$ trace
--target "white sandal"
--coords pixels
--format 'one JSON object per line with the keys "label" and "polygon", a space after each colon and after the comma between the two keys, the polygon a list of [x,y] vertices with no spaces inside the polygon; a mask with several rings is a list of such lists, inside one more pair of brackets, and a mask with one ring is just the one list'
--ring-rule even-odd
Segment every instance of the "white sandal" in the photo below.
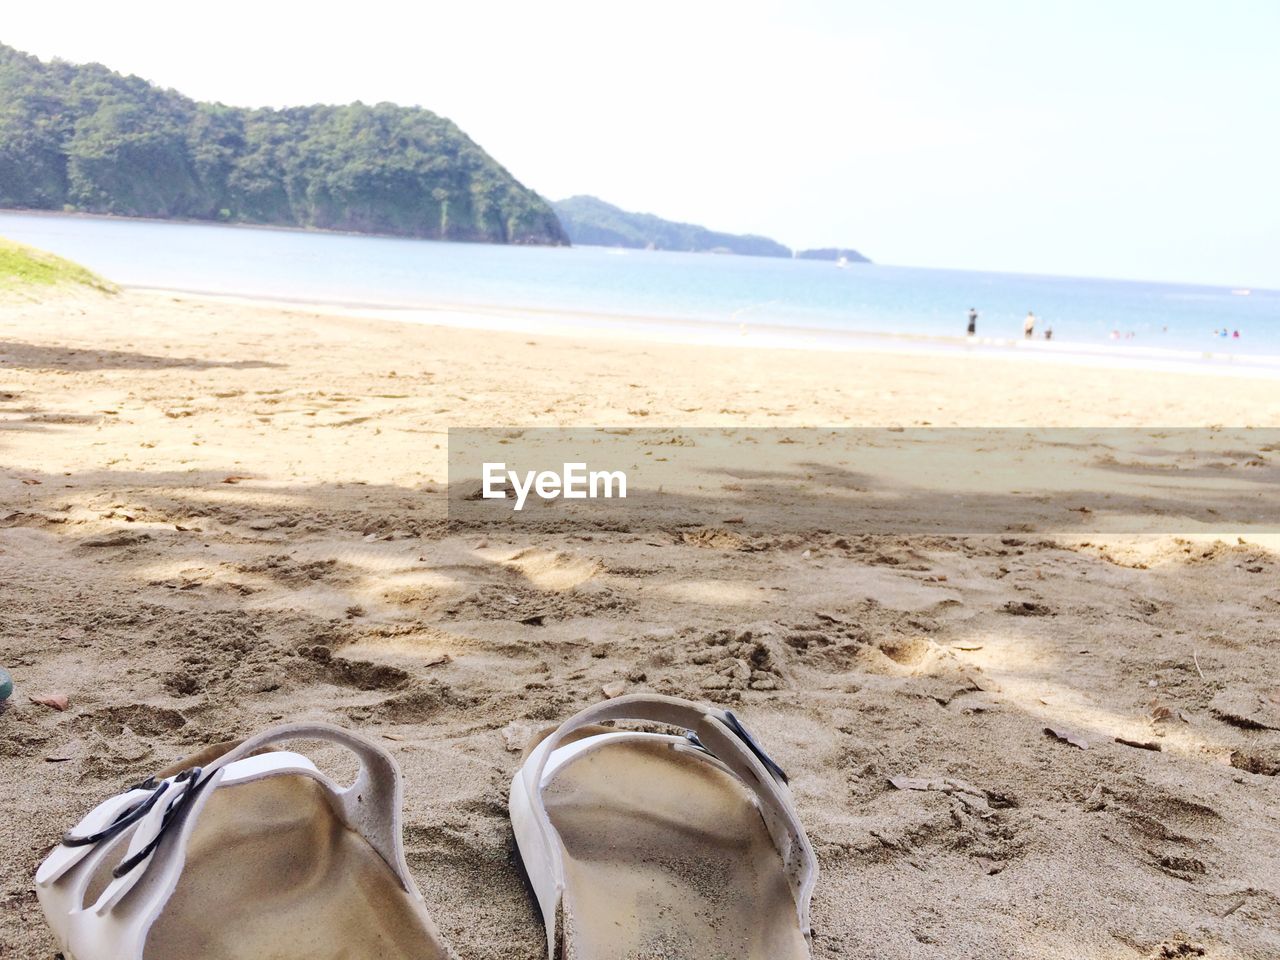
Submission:
{"label": "white sandal", "polygon": [[[404,958],[445,960],[454,956],[443,943],[406,866],[401,839],[402,782],[395,760],[382,748],[347,731],[318,723],[277,726],[236,745],[217,746],[100,804],[73,828],[39,868],[36,877],[38,899],[69,960],[166,960],[278,958]],[[272,743],[302,739],[332,741],[353,751],[361,763],[353,785],[341,789],[299,753],[259,750]]]}
{"label": "white sandal", "polygon": [[[815,856],[794,809],[783,771],[770,759],[731,713],[670,697],[635,695],[609,700],[583,710],[530,749],[510,788],[510,813],[520,854],[543,915],[550,958],[605,960],[650,956],[694,960],[801,960],[810,956],[809,903],[818,872]],[[683,737],[594,726],[614,719],[650,721],[688,730]]]}

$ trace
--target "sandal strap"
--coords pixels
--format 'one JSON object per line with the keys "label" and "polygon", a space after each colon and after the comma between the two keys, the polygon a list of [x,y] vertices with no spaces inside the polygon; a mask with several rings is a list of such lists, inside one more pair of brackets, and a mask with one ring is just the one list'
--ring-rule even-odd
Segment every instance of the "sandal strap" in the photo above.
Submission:
{"label": "sandal strap", "polygon": [[[321,724],[289,724],[272,728],[244,741],[203,768],[191,768],[158,782],[150,781],[104,802],[88,814],[42,864],[36,876],[37,892],[51,926],[74,956],[87,958],[110,957],[116,960],[141,960],[147,935],[174,891],[185,867],[187,845],[208,799],[218,789],[281,775],[303,775],[320,782],[343,821],[374,847],[413,898],[421,898],[404,860],[400,826],[402,787],[397,766],[386,750],[343,729]],[[273,743],[301,739],[322,740],[348,747],[360,760],[360,771],[354,783],[344,789],[320,772],[307,757],[286,751],[256,752]],[[111,859],[118,860],[111,880],[92,904],[84,903],[90,882]],[[129,820],[124,829],[112,829],[121,820]],[[143,816],[135,818],[133,812],[146,806]]]}
{"label": "sandal strap", "polygon": [[556,749],[569,734],[581,728],[605,722],[625,720],[653,722],[686,729],[689,743],[720,763],[751,792],[782,861],[795,900],[802,930],[809,936],[809,906],[818,871],[817,860],[795,810],[785,775],[732,713],[674,697],[651,694],[636,694],[603,701],[579,712],[565,722],[537,747],[521,774],[547,855],[553,863],[560,894],[563,890],[562,844],[547,812],[542,795],[546,770]]}
{"label": "sandal strap", "polygon": [[213,770],[249,758],[254,753],[276,742],[307,739],[331,742],[347,748],[358,757],[360,768],[356,779],[349,787],[341,788],[320,774],[319,779],[340,799],[343,819],[373,847],[397,876],[406,890],[416,896],[417,888],[409,872],[403,851],[402,828],[403,784],[399,768],[391,754],[375,743],[340,727],[321,723],[293,723],[271,728],[245,740],[209,766]]}

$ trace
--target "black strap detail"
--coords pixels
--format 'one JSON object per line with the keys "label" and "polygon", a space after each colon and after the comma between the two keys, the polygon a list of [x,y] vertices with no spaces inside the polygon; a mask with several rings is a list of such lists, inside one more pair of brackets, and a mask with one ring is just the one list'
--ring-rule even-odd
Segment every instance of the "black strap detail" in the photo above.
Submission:
{"label": "black strap detail", "polygon": [[112,837],[139,821],[150,812],[170,784],[186,784],[185,788],[168,803],[160,829],[157,834],[144,848],[122,862],[111,872],[114,878],[122,877],[146,859],[156,848],[167,830],[208,782],[209,776],[201,780],[202,768],[196,767],[181,772],[170,781],[156,782],[152,776],[128,789],[131,790],[151,790],[150,794],[122,812],[105,828],[93,834],[80,836],[68,832],[61,840],[62,846],[75,847],[95,844]]}
{"label": "black strap detail", "polygon": [[[168,829],[181,815],[212,777],[201,779],[202,768],[196,767],[182,772],[172,782],[176,784],[187,782],[186,786],[177,797],[170,801],[165,811],[160,828],[150,842],[136,853],[123,861],[113,869],[112,876],[116,879],[122,877],[148,858],[158,846]],[[162,788],[158,787],[154,796],[158,796]]]}
{"label": "black strap detail", "polygon": [[129,789],[152,789],[151,794],[134,805],[124,810],[104,829],[96,833],[80,837],[68,831],[60,841],[63,846],[76,847],[95,844],[113,836],[142,818],[154,805],[160,796],[160,788],[155,786],[153,780],[149,787],[146,781]]}
{"label": "black strap detail", "polygon": [[[773,777],[784,784],[789,784],[789,778],[783,769],[769,756],[732,712],[725,710],[723,720],[724,724],[740,739]],[[687,741],[709,755],[715,756],[705,746],[694,731],[687,729],[684,735]]]}
{"label": "black strap detail", "polygon": [[731,711],[725,710],[724,715],[724,722],[745,744],[772,776],[784,784],[789,784],[789,778],[785,772],[768,754],[759,744],[752,735]]}

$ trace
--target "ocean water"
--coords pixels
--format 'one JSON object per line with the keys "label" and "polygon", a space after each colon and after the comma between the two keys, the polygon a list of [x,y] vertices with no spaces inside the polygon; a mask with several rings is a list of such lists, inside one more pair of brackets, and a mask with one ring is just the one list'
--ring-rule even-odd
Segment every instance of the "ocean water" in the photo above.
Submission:
{"label": "ocean water", "polygon": [[[582,248],[533,248],[451,243],[210,225],[0,212],[0,234],[69,257],[124,285],[402,310],[406,319],[440,319],[439,314],[415,316],[414,309],[451,305],[522,316],[519,329],[533,330],[569,315],[577,324],[613,324],[643,330],[645,323],[699,322],[704,330],[729,336],[760,332],[755,342],[859,342],[849,334],[884,335],[950,349],[960,348],[970,305],[979,309],[978,346],[994,350],[1071,352],[1102,359],[1133,359],[1280,370],[1280,291],[916,268],[728,256]],[[1022,344],[1022,319],[1029,308],[1039,316],[1036,344]],[[1046,326],[1053,327],[1054,343],[1044,345],[1040,335]]]}

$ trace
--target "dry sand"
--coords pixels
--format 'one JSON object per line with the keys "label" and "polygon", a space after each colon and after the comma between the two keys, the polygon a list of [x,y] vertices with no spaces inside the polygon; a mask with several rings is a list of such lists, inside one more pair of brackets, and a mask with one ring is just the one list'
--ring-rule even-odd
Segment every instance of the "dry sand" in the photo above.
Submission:
{"label": "dry sand", "polygon": [[[523,736],[599,698],[606,683],[731,704],[786,767],[823,871],[814,904],[817,958],[1274,958],[1280,955],[1280,561],[1266,542],[1165,537],[837,537],[809,527],[758,536],[747,521],[722,530],[578,535],[449,535],[442,521],[448,425],[1280,425],[1280,392],[1273,383],[1182,374],[1119,372],[990,359],[842,355],[560,339],[398,324],[129,292],[115,298],[0,305],[0,658],[20,688],[0,724],[0,957],[49,958],[56,953],[30,886],[35,866],[65,828],[105,795],[207,742],[245,734],[284,718],[327,720],[382,737],[406,772],[408,859],[442,929],[462,958],[541,958],[542,930],[520,878],[504,798]],[[70,699],[63,713],[27,701],[57,691]],[[1048,725],[1084,738],[1085,751],[1044,733]]]}

